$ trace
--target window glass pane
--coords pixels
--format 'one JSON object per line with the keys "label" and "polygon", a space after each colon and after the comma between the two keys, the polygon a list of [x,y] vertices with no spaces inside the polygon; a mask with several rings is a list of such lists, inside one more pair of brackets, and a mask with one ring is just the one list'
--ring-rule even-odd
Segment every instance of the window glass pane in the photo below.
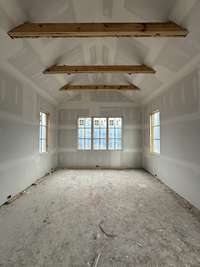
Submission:
{"label": "window glass pane", "polygon": [[39,142],[41,138],[42,140],[42,127],[40,125],[39,132]]}
{"label": "window glass pane", "polygon": [[100,124],[99,118],[94,118],[94,126],[92,127],[96,128],[99,128]]}
{"label": "window glass pane", "polygon": [[39,139],[39,151],[41,154],[42,150],[41,139],[40,141]]}
{"label": "window glass pane", "polygon": [[46,152],[46,140],[41,140],[41,152]]}
{"label": "window glass pane", "polygon": [[108,146],[110,150],[121,149],[122,147],[121,139],[122,137],[122,128],[121,130],[122,124],[122,118],[109,118],[109,130],[108,132],[109,144]]}
{"label": "window glass pane", "polygon": [[109,128],[114,128],[114,119],[112,118],[107,119],[109,120]]}
{"label": "window glass pane", "polygon": [[99,150],[99,141],[101,140],[97,139],[94,139],[93,142],[93,146],[94,150]]}
{"label": "window glass pane", "polygon": [[86,150],[90,150],[91,148],[91,139],[85,139],[85,148]]}
{"label": "window glass pane", "polygon": [[117,129],[118,126],[120,129],[121,125],[121,118],[114,118],[114,125]]}
{"label": "window glass pane", "polygon": [[83,128],[85,124],[85,119],[83,118],[79,118],[78,121],[78,126],[79,128]]}
{"label": "window glass pane", "polygon": [[47,126],[47,115],[45,113],[41,113],[41,124],[45,126],[46,124]]}
{"label": "window glass pane", "polygon": [[100,138],[105,138],[106,140],[106,128],[104,129],[100,129]]}
{"label": "window glass pane", "polygon": [[109,141],[108,146],[109,150],[114,150],[115,148],[114,143],[114,139],[109,139]]}
{"label": "window glass pane", "polygon": [[94,138],[100,138],[100,133],[98,128],[94,128],[93,135]]}
{"label": "window glass pane", "polygon": [[153,117],[154,123],[153,124],[154,126],[159,125],[160,125],[160,112],[155,112],[157,113],[154,113]]}
{"label": "window glass pane", "polygon": [[84,130],[85,129],[81,128],[79,130],[79,138],[84,138]]}
{"label": "window glass pane", "polygon": [[156,153],[160,153],[160,140],[154,140],[153,143],[153,151]]}
{"label": "window glass pane", "polygon": [[122,145],[121,147],[121,139],[115,139],[115,148],[117,149],[121,149]]}
{"label": "window glass pane", "polygon": [[78,146],[79,149],[82,150],[83,150],[85,146],[84,145],[84,139],[79,139]]}
{"label": "window glass pane", "polygon": [[115,134],[114,135],[115,131],[114,128],[110,128],[109,131],[109,138],[114,138]]}
{"label": "window glass pane", "polygon": [[99,119],[100,121],[100,127],[102,128],[106,128],[107,126],[107,119],[105,118],[101,118]]}
{"label": "window glass pane", "polygon": [[158,126],[154,127],[153,131],[154,129],[153,136],[154,134],[154,139],[160,139],[160,126]]}
{"label": "window glass pane", "polygon": [[100,149],[105,150],[106,148],[106,139],[100,139]]}
{"label": "window glass pane", "polygon": [[41,139],[46,139],[46,126],[41,126]]}
{"label": "window glass pane", "polygon": [[85,126],[86,128],[90,128],[91,126],[91,118],[85,118]]}
{"label": "window glass pane", "polygon": [[85,138],[91,138],[91,129],[87,129],[89,128],[85,129]]}
{"label": "window glass pane", "polygon": [[40,119],[39,136],[39,151],[40,153],[45,152],[47,152],[47,131],[48,115],[46,113],[42,112],[40,112]]}
{"label": "window glass pane", "polygon": [[121,128],[116,128],[115,131],[115,138],[121,138]]}

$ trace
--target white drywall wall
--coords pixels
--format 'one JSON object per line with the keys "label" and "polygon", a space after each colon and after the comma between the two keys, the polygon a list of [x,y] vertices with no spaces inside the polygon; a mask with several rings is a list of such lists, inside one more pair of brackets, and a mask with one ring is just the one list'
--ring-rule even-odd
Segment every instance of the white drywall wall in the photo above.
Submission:
{"label": "white drywall wall", "polygon": [[[93,92],[93,93],[78,94],[74,99],[74,100],[66,102],[60,107],[59,112],[58,148],[58,161],[59,167],[93,167],[97,166],[104,167],[115,167],[134,168],[141,167],[142,159],[141,116],[140,107],[134,107],[134,103],[129,100],[120,93],[116,92],[115,93],[103,92],[97,93]],[[119,117],[123,117],[123,149],[120,151],[79,151],[77,148],[77,120],[79,116]]]}
{"label": "white drywall wall", "polygon": [[[27,84],[22,82],[11,73],[7,73],[3,70],[0,70],[0,142],[0,205],[5,202],[6,202],[9,195],[13,196],[32,184],[35,180],[43,176],[53,168],[57,167],[57,161],[56,146],[57,142],[56,129],[56,108],[50,104],[36,93],[36,91]],[[49,149],[48,153],[40,154],[38,149],[39,147],[39,114],[40,110],[50,113]]]}
{"label": "white drywall wall", "polygon": [[[143,107],[143,167],[154,175],[156,175],[165,183],[180,195],[182,196],[198,208],[200,208],[200,68],[198,65],[191,73],[181,79],[150,102]],[[149,113],[157,109],[159,109],[161,113],[161,155],[154,155],[149,152]]]}

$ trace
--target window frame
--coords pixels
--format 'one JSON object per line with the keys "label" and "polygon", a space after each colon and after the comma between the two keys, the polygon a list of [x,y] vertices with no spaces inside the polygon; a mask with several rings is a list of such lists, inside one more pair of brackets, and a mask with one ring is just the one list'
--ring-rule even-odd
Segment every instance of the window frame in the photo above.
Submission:
{"label": "window frame", "polygon": [[[77,119],[76,129],[77,141],[77,150],[80,151],[88,152],[94,150],[92,149],[93,147],[93,130],[92,132],[93,126],[93,118],[88,116],[79,116]],[[79,138],[80,140],[79,135],[79,119],[81,118],[85,119],[87,118],[91,118],[91,148],[89,149],[83,149],[79,148]],[[86,139],[88,138],[84,138],[82,139]]]}
{"label": "window frame", "polygon": [[[161,113],[159,109],[157,109],[155,110],[149,114],[150,122],[149,124],[150,128],[150,152],[151,154],[160,155],[161,153]],[[159,113],[159,124],[154,126],[152,122],[152,120],[153,116],[157,113]],[[160,149],[159,152],[155,151],[154,150],[154,144],[153,146],[154,140],[159,140],[160,145]],[[154,129],[155,127],[159,127],[160,137],[159,139],[155,139],[154,136]]]}
{"label": "window frame", "polygon": [[[123,125],[123,120],[124,122],[123,116],[117,116],[115,117],[107,117],[108,123],[109,121],[109,119],[121,118],[121,138],[109,138],[109,128],[108,126],[107,129],[107,150],[112,152],[113,151],[122,151],[123,149],[124,142],[122,141],[124,141],[123,136],[124,136]],[[121,148],[115,149],[109,149],[109,139],[115,139],[113,140],[117,139],[121,139]],[[108,125],[109,126],[109,122]],[[115,130],[115,127],[114,128]]]}
{"label": "window frame", "polygon": [[[107,151],[109,152],[122,151],[123,149],[124,142],[123,138],[124,134],[123,127],[123,116],[107,117],[109,116],[78,116],[77,121],[76,131],[77,139],[77,150],[83,152],[91,152],[89,151],[100,152],[98,151],[103,152]],[[107,123],[106,134],[106,149],[94,149],[93,141],[94,141],[93,135],[94,127],[93,122],[94,124],[94,118],[106,118]],[[111,118],[121,118],[121,148],[119,149],[109,149],[109,144],[108,146],[109,138],[109,129],[108,125],[109,119],[113,119]],[[79,133],[78,129],[79,129],[78,123],[80,118],[91,118],[91,149],[80,149],[79,146]]]}
{"label": "window frame", "polygon": [[[39,153],[42,154],[48,153],[49,147],[49,122],[50,114],[51,113],[47,112],[41,110],[39,113]],[[46,115],[46,124],[45,126],[40,124],[40,114],[42,113]],[[41,126],[46,128],[46,134],[45,139],[40,138],[40,132],[41,128],[40,128]],[[45,151],[41,151],[40,149],[41,145],[41,140],[45,140]]]}

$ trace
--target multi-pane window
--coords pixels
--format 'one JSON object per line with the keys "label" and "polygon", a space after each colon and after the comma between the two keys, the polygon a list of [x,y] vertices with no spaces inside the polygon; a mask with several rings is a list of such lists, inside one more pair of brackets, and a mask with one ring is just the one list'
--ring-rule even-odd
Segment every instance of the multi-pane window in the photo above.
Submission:
{"label": "multi-pane window", "polygon": [[90,149],[97,150],[121,150],[122,148],[122,118],[112,118],[100,117],[102,118],[96,117],[92,118],[88,117],[89,118],[79,118],[78,121],[78,149],[83,150],[92,150]]}
{"label": "multi-pane window", "polygon": [[122,147],[122,118],[108,118],[108,149],[111,150],[120,150]]}
{"label": "multi-pane window", "polygon": [[78,121],[78,149],[83,150],[91,150],[91,139],[92,123],[92,119],[90,118],[79,118]]}
{"label": "multi-pane window", "polygon": [[156,111],[150,114],[150,150],[151,152],[160,154],[160,112],[158,111]]}
{"label": "multi-pane window", "polygon": [[96,150],[106,150],[107,148],[107,118],[93,118],[93,149]]}
{"label": "multi-pane window", "polygon": [[40,119],[39,136],[39,152],[42,153],[47,152],[48,148],[48,127],[49,115],[48,113],[40,112]]}

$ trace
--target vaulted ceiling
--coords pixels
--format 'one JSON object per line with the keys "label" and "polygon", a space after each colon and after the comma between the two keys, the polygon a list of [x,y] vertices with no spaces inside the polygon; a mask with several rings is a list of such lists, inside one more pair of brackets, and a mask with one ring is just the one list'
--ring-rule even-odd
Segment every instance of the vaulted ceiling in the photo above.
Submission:
{"label": "vaulted ceiling", "polygon": [[[59,89],[67,83],[74,84],[94,84],[133,83],[141,89],[140,91],[128,92],[122,93],[131,100],[140,102],[149,97],[157,91],[166,86],[173,80],[200,55],[200,34],[199,25],[200,3],[198,0],[139,0],[37,0],[0,0],[0,67],[14,72],[32,86],[41,90],[47,95],[58,103],[76,96],[76,92],[60,92]],[[33,39],[18,39],[12,40],[7,34],[8,31],[26,21],[33,22],[154,22],[162,22],[170,20],[175,22],[189,30],[189,35],[185,38],[80,38],[65,38],[53,39],[49,38]],[[55,64],[84,65],[106,64],[104,65],[127,64],[146,64],[152,67],[156,70],[156,74],[139,74],[135,75],[121,74],[83,74],[61,75],[44,75],[43,72],[46,68]]]}

